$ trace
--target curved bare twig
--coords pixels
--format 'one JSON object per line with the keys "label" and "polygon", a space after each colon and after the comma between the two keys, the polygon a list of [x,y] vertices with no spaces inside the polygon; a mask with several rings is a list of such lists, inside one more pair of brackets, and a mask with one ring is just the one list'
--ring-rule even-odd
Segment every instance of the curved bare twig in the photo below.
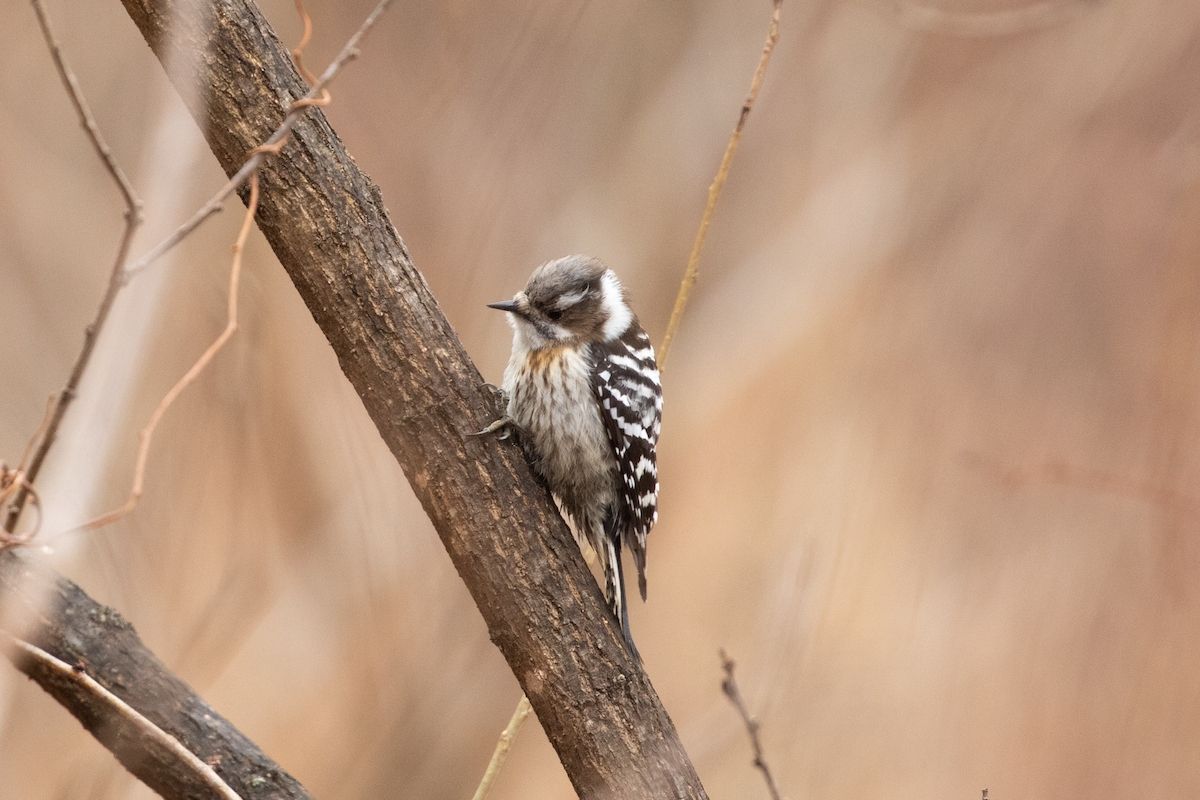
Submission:
{"label": "curved bare twig", "polygon": [[[58,395],[53,413],[24,476],[25,482],[31,485],[36,479],[54,441],[69,404],[73,400],[98,338],[124,281],[124,266],[136,230],[142,221],[142,202],[119,166],[103,137],[55,36],[41,0],[31,1],[57,70],[91,143],[121,192],[125,202],[125,224],[106,290],[93,322],[86,328],[84,343],[64,388]],[[15,530],[25,503],[30,494],[28,488],[22,488],[8,508],[3,525],[4,532],[11,533]]]}

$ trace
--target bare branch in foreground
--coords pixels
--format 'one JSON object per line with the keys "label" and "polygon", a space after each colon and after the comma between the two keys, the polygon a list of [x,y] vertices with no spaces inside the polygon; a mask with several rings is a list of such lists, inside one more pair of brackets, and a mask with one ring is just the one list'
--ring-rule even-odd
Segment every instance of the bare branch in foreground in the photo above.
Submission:
{"label": "bare branch in foreground", "polygon": [[[5,652],[18,668],[67,708],[128,770],[165,798],[217,798],[224,800],[267,798],[309,798],[304,789],[174,676],[142,644],[130,626],[116,612],[95,603],[77,587],[19,554],[0,549],[0,629],[10,642]],[[124,262],[137,217],[131,212],[140,205],[103,142],[50,29],[39,0],[34,1],[48,44],[88,132],[131,207],[122,244],[97,321],[91,328],[65,394],[68,401],[88,361],[96,337],[121,286]],[[250,203],[235,248],[230,282],[229,319],[225,331],[161,402],[142,434],[133,491],[126,507],[93,523],[92,528],[127,512],[139,497],[151,432],[166,409],[236,329],[237,286],[242,254],[257,204],[257,172],[250,171]],[[25,498],[38,498],[24,469],[31,448],[40,440],[35,462],[38,467],[52,443],[67,404],[61,395],[49,403],[45,420],[14,471],[0,465],[0,514],[9,511],[7,523],[15,527]],[[291,109],[298,113],[307,106],[327,102],[327,91],[319,99],[297,101]],[[0,537],[4,545],[24,544],[28,537],[4,532]],[[285,137],[264,151],[277,153]],[[39,644],[32,644],[13,635],[13,630]],[[240,788],[236,793],[217,771]],[[10,505],[9,498],[19,490],[21,497]]]}
{"label": "bare branch in foreground", "polygon": [[[4,648],[17,667],[64,706],[133,774],[167,800],[192,799],[232,800],[159,734],[138,721],[139,716],[211,768],[234,795],[246,800],[312,800],[305,789],[162,664],[145,646],[121,614],[90,599],[78,586],[48,570],[27,552],[11,550],[0,554],[0,630],[22,632],[20,638],[54,660],[46,660],[23,648]],[[110,694],[137,712],[133,717],[114,705]],[[55,661],[67,666],[67,673]]]}
{"label": "bare branch in foreground", "polygon": [[[93,322],[87,327],[83,346],[64,388],[58,395],[54,410],[36,451],[23,476],[24,481],[31,486],[36,479],[56,436],[67,409],[74,397],[95,345],[123,283],[124,265],[136,230],[142,221],[142,204],[102,136],[53,32],[41,0],[33,0],[32,4],[57,70],[94,148],[120,190],[126,205],[125,226],[110,275],[107,288]],[[23,486],[10,504],[0,510],[5,516],[3,527],[8,534],[14,533],[30,489]]]}
{"label": "bare branch in foreground", "polygon": [[782,800],[773,779],[762,748],[759,736],[759,720],[748,713],[734,674],[735,665],[722,648],[720,655],[725,676],[722,682],[722,690],[735,706],[744,723],[750,738],[754,755],[753,765],[762,771],[771,797],[775,800]]}
{"label": "bare branch in foreground", "polygon": [[[241,186],[259,166],[265,153],[272,152],[269,147],[281,144],[307,108],[328,103],[327,86],[344,66],[359,55],[358,45],[393,0],[381,0],[314,85],[298,100],[292,104],[286,117],[215,195],[174,232],[126,270],[123,279],[126,283],[182,241],[212,215],[222,210],[224,200]],[[295,49],[301,50],[305,42]],[[309,36],[307,26],[305,40]],[[301,10],[306,21],[308,16]]]}
{"label": "bare branch in foreground", "polygon": [[[398,460],[488,626],[490,633],[526,694],[581,798],[706,797],[670,720],[642,668],[627,655],[615,623],[564,521],[518,449],[502,442],[466,437],[501,415],[494,398],[480,390],[482,382],[387,216],[382,196],[345,151],[319,109],[295,122],[292,143],[260,171],[262,190],[258,224],[329,341],[384,440]],[[198,21],[175,11],[196,6],[181,0],[122,0],[159,59],[183,66],[168,77],[201,87],[202,92],[183,92],[215,155],[230,176],[242,166],[244,154],[280,125],[285,99],[303,95],[302,83],[287,53],[252,2],[233,0],[199,7],[211,17]],[[201,39],[210,45],[203,55],[191,49]]]}
{"label": "bare branch in foreground", "polygon": [[107,704],[141,730],[145,736],[155,741],[178,758],[184,769],[191,769],[221,797],[225,800],[243,800],[216,773],[213,769],[185,747],[176,739],[162,730],[90,676],[83,665],[74,667],[33,645],[6,634],[10,645],[45,668],[55,671],[65,679],[77,681],[82,687],[93,694],[101,702]]}
{"label": "bare branch in foreground", "polygon": [[[227,323],[225,329],[160,401],[147,424],[139,433],[139,444],[131,490],[128,499],[121,507],[61,532],[94,530],[109,525],[133,511],[141,497],[150,445],[161,418],[186,387],[194,381],[237,330],[237,303],[242,253],[254,218],[258,200],[258,168],[264,155],[277,155],[286,142],[291,126],[308,107],[329,105],[331,97],[325,85],[356,52],[352,45],[361,38],[392,0],[382,0],[345,47],[328,71],[326,78],[319,81],[302,67],[301,56],[312,32],[311,21],[300,0],[296,0],[296,7],[304,22],[305,31],[301,42],[291,53],[297,67],[314,86],[307,95],[292,104],[287,118],[267,142],[251,150],[247,162],[237,173],[249,175],[250,191],[246,214],[235,244],[228,290]],[[219,194],[194,216],[195,225],[183,227],[167,240],[172,246],[182,240],[213,212],[205,209],[218,209],[224,196]],[[23,543],[31,537],[7,537],[10,542]],[[128,281],[131,272],[125,271],[121,285]],[[226,188],[231,192],[237,186],[231,180]],[[168,248],[155,251],[164,254]],[[24,477],[18,471],[17,481]]]}

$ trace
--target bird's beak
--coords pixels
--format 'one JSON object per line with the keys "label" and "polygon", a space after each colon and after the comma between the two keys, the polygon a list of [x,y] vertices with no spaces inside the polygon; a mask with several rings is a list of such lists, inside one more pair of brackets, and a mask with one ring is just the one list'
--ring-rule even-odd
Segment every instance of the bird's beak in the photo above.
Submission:
{"label": "bird's beak", "polygon": [[516,300],[507,301],[488,304],[488,307],[512,313],[519,313],[519,306]]}

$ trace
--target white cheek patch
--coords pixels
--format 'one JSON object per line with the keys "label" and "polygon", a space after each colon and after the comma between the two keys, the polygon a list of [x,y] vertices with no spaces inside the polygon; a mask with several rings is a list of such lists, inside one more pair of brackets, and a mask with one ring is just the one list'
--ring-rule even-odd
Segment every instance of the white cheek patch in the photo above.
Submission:
{"label": "white cheek patch", "polygon": [[560,310],[564,310],[579,303],[585,297],[585,291],[581,290],[560,296],[556,302],[555,307]]}
{"label": "white cheek patch", "polygon": [[611,270],[606,270],[601,279],[601,305],[607,320],[603,329],[604,341],[611,341],[621,336],[628,328],[632,320],[632,313],[623,299],[620,285],[615,275]]}
{"label": "white cheek patch", "polygon": [[515,333],[515,343],[525,352],[538,349],[548,342],[535,327],[527,321],[509,312],[508,320]]}

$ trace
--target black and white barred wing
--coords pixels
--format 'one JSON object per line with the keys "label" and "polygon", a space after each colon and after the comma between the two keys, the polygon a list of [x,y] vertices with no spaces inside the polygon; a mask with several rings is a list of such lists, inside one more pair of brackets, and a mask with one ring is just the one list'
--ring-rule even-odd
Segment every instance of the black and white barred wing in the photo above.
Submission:
{"label": "black and white barred wing", "polygon": [[645,565],[647,536],[657,519],[658,480],[656,462],[656,444],[659,436],[662,406],[661,384],[652,346],[647,335],[635,321],[620,339],[593,345],[593,386],[600,404],[602,417],[619,466],[621,486],[620,528],[624,542],[633,553],[638,570],[639,588],[642,598],[646,597]]}

